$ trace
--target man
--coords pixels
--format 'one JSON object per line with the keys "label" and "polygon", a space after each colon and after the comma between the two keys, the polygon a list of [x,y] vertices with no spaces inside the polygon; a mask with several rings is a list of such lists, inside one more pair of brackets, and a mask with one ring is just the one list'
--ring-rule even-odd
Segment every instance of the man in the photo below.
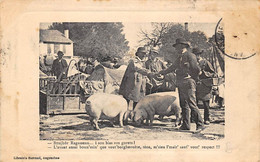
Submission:
{"label": "man", "polygon": [[120,86],[119,93],[121,95],[128,101],[128,105],[131,99],[133,102],[133,110],[140,99],[141,100],[145,95],[146,87],[147,76],[152,77],[152,73],[148,73],[150,72],[145,68],[144,61],[144,59],[146,55],[146,51],[144,47],[139,47],[136,53],[136,57],[135,58],[130,60],[127,68],[124,75]]}
{"label": "man", "polygon": [[159,72],[159,74],[163,74],[164,75],[168,73],[173,72],[176,70],[177,84],[179,93],[180,103],[182,110],[183,125],[178,129],[183,130],[190,130],[190,110],[193,112],[196,125],[196,129],[197,131],[201,131],[204,127],[203,120],[200,113],[196,103],[196,81],[198,80],[198,76],[200,72],[200,69],[197,63],[196,56],[192,53],[190,51],[190,43],[185,40],[181,38],[178,38],[173,46],[176,50],[178,54],[178,57],[176,61],[168,68]]}
{"label": "man", "polygon": [[65,79],[65,73],[67,69],[68,65],[65,59],[63,59],[63,55],[64,55],[62,51],[58,51],[57,56],[58,54],[58,58],[53,61],[52,70],[53,74],[55,75],[58,80],[59,81],[63,79],[64,77]]}
{"label": "man", "polygon": [[[158,57],[159,53],[157,49],[153,48],[154,49],[151,49],[149,56],[150,57],[145,63],[145,65],[146,69],[150,70],[150,71],[155,73],[167,68],[166,64],[161,60]],[[154,93],[162,91],[163,79],[164,79],[162,75],[160,76],[156,76],[153,78],[151,78],[151,81],[152,87],[147,94]],[[147,91],[149,90],[147,89],[146,89]]]}
{"label": "man", "polygon": [[198,85],[197,83],[197,87],[196,94],[197,100],[201,100],[203,101],[204,111],[204,124],[208,125],[210,124],[209,111],[209,102],[212,96],[212,85],[208,85],[203,81],[207,81],[206,80],[214,77],[215,76],[215,72],[210,62],[205,59],[201,57],[201,55],[204,51],[201,49],[197,47],[198,48],[194,48],[192,52],[196,55],[198,63],[201,69],[201,72],[199,76],[200,81]]}

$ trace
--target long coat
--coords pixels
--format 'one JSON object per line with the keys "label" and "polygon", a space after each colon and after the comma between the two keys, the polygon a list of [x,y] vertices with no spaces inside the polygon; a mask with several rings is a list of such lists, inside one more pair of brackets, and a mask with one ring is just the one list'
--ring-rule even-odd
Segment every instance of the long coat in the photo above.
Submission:
{"label": "long coat", "polygon": [[134,100],[132,101],[137,102],[145,96],[146,86],[147,76],[149,72],[145,67],[144,62],[137,57],[134,58],[136,59],[132,59],[130,60],[124,75],[120,86],[119,93],[119,94],[124,96],[125,98],[129,100]]}
{"label": "long coat", "polygon": [[205,59],[202,59],[198,61],[198,63],[202,71],[201,75],[199,77],[202,81],[202,83],[197,85],[196,91],[197,99],[204,101],[210,100],[211,96],[212,96],[211,91],[212,93],[212,86],[209,86],[203,83],[203,79],[208,79],[213,77],[215,73],[213,68],[210,62]]}

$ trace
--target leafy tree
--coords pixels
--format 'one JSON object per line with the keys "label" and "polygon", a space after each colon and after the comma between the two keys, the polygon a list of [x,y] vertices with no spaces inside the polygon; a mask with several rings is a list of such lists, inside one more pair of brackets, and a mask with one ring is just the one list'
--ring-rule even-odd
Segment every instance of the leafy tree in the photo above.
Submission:
{"label": "leafy tree", "polygon": [[98,59],[99,61],[109,56],[112,57],[117,57],[122,58],[129,50],[128,42],[125,38],[125,36],[122,32],[124,27],[122,23],[118,22],[114,23],[69,23],[66,22],[62,23],[53,23],[48,29],[54,29],[58,30],[63,33],[67,28],[69,31],[70,38],[74,43],[74,55],[86,57],[93,57]]}
{"label": "leafy tree", "polygon": [[172,45],[175,43],[176,39],[182,37],[186,38],[188,34],[188,32],[184,30],[183,26],[180,24],[173,24],[166,33],[162,39],[162,45],[160,49],[160,52],[164,57],[166,61],[174,62],[175,61],[177,57],[177,53]]}

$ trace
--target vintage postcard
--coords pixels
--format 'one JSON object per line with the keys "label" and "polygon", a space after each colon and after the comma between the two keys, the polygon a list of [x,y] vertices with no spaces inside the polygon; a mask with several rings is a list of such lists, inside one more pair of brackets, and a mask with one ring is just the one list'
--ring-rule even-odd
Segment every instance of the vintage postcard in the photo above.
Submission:
{"label": "vintage postcard", "polygon": [[253,1],[132,1],[53,1],[1,1],[1,60],[1,161],[9,161],[156,161],[260,161],[259,146],[260,133],[259,116],[259,35],[259,1]]}

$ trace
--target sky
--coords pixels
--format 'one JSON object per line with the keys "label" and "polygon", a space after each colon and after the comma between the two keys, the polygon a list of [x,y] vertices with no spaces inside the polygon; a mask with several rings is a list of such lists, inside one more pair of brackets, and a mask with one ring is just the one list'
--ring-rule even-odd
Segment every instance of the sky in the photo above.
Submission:
{"label": "sky", "polygon": [[[147,22],[148,23],[137,23],[127,22],[123,22],[124,27],[123,31],[125,35],[126,38],[129,42],[130,49],[134,49],[138,48],[139,44],[140,36],[140,29],[142,29],[145,31],[151,31],[152,27],[151,28],[151,23]],[[195,31],[199,31],[199,30],[205,33],[207,37],[211,37],[214,33],[216,25],[215,23],[189,23],[188,26],[188,30],[192,32]],[[51,26],[51,23],[41,23],[40,25],[40,29],[47,29],[50,24]]]}

